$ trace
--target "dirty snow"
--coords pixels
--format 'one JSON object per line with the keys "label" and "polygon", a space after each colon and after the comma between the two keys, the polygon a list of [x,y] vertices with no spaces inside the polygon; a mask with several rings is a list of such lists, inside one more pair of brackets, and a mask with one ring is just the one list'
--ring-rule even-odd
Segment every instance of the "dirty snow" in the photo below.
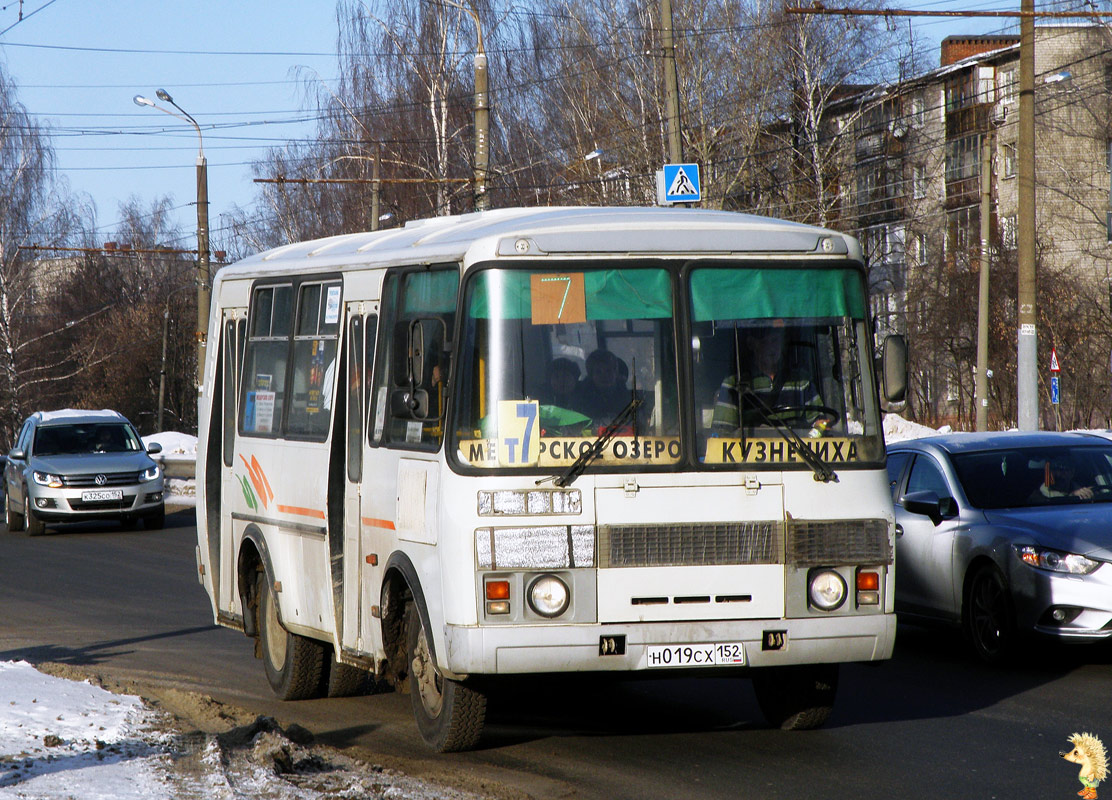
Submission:
{"label": "dirty snow", "polygon": [[907,420],[896,414],[885,414],[883,421],[883,428],[884,438],[887,443],[946,433],[950,433],[952,429],[948,425],[935,429]]}
{"label": "dirty snow", "polygon": [[412,779],[394,771],[356,761],[331,748],[311,745],[312,734],[296,725],[284,730],[266,716],[216,735],[186,730],[170,715],[147,705],[138,697],[113,694],[97,686],[43,674],[26,662],[0,662],[0,800],[189,800],[205,798],[254,798],[270,800],[323,800],[330,797],[351,800],[478,800],[475,795]]}

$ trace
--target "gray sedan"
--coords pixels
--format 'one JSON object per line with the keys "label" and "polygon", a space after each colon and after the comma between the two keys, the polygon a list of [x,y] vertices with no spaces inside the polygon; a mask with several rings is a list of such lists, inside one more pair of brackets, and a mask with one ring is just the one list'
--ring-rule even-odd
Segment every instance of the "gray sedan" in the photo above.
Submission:
{"label": "gray sedan", "polygon": [[978,656],[994,663],[1006,659],[1019,633],[1034,632],[1072,641],[1095,641],[1112,637],[1112,484],[1112,442],[1085,434],[1008,432],[935,436],[888,445],[888,467],[896,513],[896,607],[899,614],[959,622]]}

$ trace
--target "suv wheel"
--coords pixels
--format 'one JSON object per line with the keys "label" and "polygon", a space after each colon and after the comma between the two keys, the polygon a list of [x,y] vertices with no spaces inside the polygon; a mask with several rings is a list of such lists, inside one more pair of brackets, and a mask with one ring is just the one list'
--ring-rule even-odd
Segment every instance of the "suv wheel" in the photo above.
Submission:
{"label": "suv wheel", "polygon": [[28,536],[37,536],[45,533],[45,523],[35,512],[34,508],[28,503],[26,510],[26,525]]}
{"label": "suv wheel", "polygon": [[6,523],[9,532],[19,532],[23,530],[24,526],[24,516],[12,510],[10,497],[6,497],[5,501],[6,517]]}

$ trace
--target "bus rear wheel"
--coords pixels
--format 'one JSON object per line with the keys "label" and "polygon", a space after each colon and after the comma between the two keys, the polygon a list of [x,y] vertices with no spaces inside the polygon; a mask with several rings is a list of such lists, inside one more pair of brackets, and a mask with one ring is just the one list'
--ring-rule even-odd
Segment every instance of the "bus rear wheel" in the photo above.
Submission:
{"label": "bus rear wheel", "polygon": [[808,730],[820,727],[826,722],[832,712],[837,688],[839,669],[837,664],[820,664],[762,668],[754,671],[752,680],[761,711],[770,725],[785,730]]}
{"label": "bus rear wheel", "polygon": [[484,694],[458,681],[444,678],[436,667],[425,627],[415,606],[411,603],[406,610],[408,685],[417,726],[425,742],[437,752],[455,752],[472,748],[478,741],[484,728],[487,702]]}
{"label": "bus rear wheel", "polygon": [[277,602],[272,585],[267,579],[265,573],[260,572],[257,580],[258,622],[262,658],[268,681],[277,697],[282,700],[299,700],[319,697],[322,676],[325,663],[326,647],[319,642],[287,631],[282,625],[277,612]]}

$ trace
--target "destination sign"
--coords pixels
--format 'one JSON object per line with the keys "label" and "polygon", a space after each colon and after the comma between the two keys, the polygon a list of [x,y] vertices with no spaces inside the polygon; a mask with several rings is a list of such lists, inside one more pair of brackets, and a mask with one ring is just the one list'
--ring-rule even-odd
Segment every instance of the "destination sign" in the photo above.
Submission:
{"label": "destination sign", "polygon": [[[592,446],[595,438],[583,437],[537,437],[535,460],[517,459],[499,439],[460,440],[458,451],[459,460],[476,467],[534,466],[547,467],[569,466]],[[606,445],[595,463],[616,466],[672,464],[680,461],[681,447],[677,437],[623,437],[614,437]]]}
{"label": "destination sign", "polygon": [[[773,439],[763,438],[748,438],[744,440],[729,438],[711,438],[707,440],[704,462],[716,464],[732,463],[745,464],[767,464],[806,463],[798,451],[797,444],[778,437]],[[834,465],[860,461],[857,440],[848,438],[831,438],[804,439],[808,449],[823,462]]]}

